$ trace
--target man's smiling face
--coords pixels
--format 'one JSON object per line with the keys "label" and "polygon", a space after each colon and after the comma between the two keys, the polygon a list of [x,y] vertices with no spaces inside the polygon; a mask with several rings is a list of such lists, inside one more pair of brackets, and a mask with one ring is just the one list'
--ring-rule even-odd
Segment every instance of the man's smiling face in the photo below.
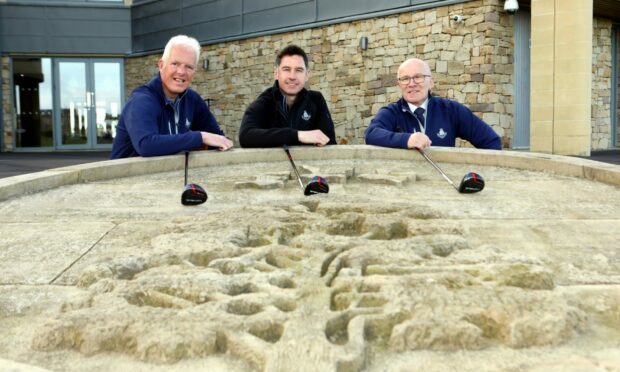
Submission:
{"label": "man's smiling face", "polygon": [[278,82],[279,87],[283,94],[289,97],[295,97],[304,87],[308,79],[308,73],[307,66],[305,65],[303,57],[299,55],[288,55],[281,58],[280,65],[275,68],[274,74]]}
{"label": "man's smiling face", "polygon": [[[418,59],[409,59],[399,66],[397,78],[406,80],[402,82],[398,82],[398,85],[401,90],[403,98],[408,102],[413,104],[419,106],[426,100],[430,91],[434,84],[428,64]],[[422,79],[420,83],[415,82],[414,78],[418,79]]]}
{"label": "man's smiling face", "polygon": [[177,96],[185,91],[189,86],[195,74],[196,66],[196,56],[193,50],[187,47],[180,45],[174,45],[167,60],[159,59],[159,70],[163,85],[164,92],[169,99],[174,100]]}

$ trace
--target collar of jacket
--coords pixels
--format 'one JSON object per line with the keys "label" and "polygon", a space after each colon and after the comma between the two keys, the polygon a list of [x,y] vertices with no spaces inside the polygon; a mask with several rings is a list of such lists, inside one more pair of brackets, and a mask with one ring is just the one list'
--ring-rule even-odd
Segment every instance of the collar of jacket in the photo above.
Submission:
{"label": "collar of jacket", "polygon": [[[159,72],[157,72],[153,78],[147,83],[147,87],[156,93],[158,97],[162,100],[163,104],[166,105],[173,106],[174,102],[168,99],[165,94],[163,88],[163,83]],[[189,90],[189,88],[182,93],[178,96],[179,100],[183,98]]]}
{"label": "collar of jacket", "polygon": [[[272,88],[274,90],[272,91],[274,98],[276,102],[281,102],[283,97],[283,95],[279,87],[278,81],[276,79]],[[307,93],[308,92],[304,86],[301,91],[297,94],[294,104],[298,102],[298,101],[301,102]]]}
{"label": "collar of jacket", "polygon": [[[402,96],[397,102],[398,107],[401,111],[406,112],[412,113],[408,104]],[[433,96],[429,91],[427,110],[429,109],[432,101]]]}

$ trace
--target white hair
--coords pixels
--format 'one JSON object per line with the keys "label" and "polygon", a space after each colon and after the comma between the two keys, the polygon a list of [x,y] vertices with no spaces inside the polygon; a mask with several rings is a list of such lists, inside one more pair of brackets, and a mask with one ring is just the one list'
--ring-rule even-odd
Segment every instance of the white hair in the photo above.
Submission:
{"label": "white hair", "polygon": [[163,54],[161,58],[166,63],[173,47],[178,45],[183,46],[193,51],[196,57],[195,65],[198,65],[200,54],[200,45],[195,38],[184,35],[178,35],[171,38],[166,45]]}

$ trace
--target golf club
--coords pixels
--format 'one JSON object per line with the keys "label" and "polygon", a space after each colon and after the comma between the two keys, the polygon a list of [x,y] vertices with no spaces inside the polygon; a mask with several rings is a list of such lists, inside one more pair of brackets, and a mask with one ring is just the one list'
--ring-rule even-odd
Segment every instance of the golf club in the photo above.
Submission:
{"label": "golf club", "polygon": [[322,177],[318,176],[313,176],[310,180],[308,184],[304,187],[301,177],[290,153],[287,145],[283,145],[284,151],[285,151],[297,177],[299,183],[302,190],[306,196],[321,193],[329,193],[329,185],[326,179]]}
{"label": "golf club", "polygon": [[442,176],[460,193],[475,193],[483,190],[485,184],[484,180],[481,176],[476,173],[472,172],[467,173],[463,178],[458,188],[453,182],[433,161],[423,150],[416,148],[421,154]]}
{"label": "golf club", "polygon": [[198,205],[203,203],[207,201],[208,196],[206,192],[202,187],[197,184],[193,183],[189,184],[187,183],[188,175],[188,164],[189,152],[185,152],[185,176],[184,181],[185,187],[182,196],[181,201],[183,205]]}

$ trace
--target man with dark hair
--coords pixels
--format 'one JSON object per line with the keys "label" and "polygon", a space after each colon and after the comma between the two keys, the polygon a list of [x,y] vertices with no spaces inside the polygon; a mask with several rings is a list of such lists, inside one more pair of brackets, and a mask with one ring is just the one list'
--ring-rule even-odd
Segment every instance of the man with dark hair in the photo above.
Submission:
{"label": "man with dark hair", "polygon": [[274,76],[276,81],[273,86],[265,90],[245,111],[240,128],[239,140],[242,147],[275,147],[285,145],[297,145],[306,144],[320,146],[336,143],[334,127],[325,99],[320,92],[304,89],[309,73],[307,55],[299,46],[289,45],[278,53],[275,61]]}

